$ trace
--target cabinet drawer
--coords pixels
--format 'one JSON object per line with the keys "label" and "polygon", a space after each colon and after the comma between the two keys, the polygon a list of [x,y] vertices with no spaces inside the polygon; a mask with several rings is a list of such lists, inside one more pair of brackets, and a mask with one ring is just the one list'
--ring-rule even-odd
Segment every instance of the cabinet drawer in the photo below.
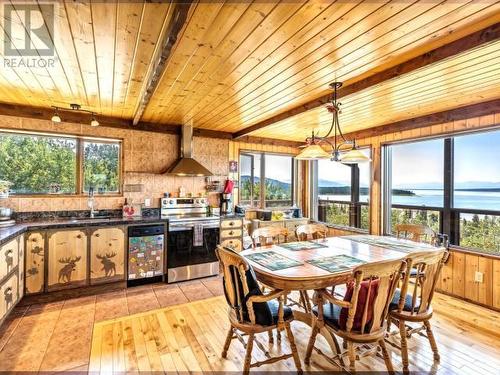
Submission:
{"label": "cabinet drawer", "polygon": [[19,299],[18,288],[18,277],[17,273],[13,273],[9,279],[5,283],[0,286],[0,320],[2,320],[12,307],[17,303]]}
{"label": "cabinet drawer", "polygon": [[0,249],[0,281],[7,276],[8,273],[18,265],[19,239],[15,238],[4,245]]}
{"label": "cabinet drawer", "polygon": [[223,241],[221,244],[221,246],[225,247],[230,248],[235,251],[238,252],[242,251],[243,246],[242,245],[242,241],[239,239],[230,239]]}
{"label": "cabinet drawer", "polygon": [[242,229],[230,229],[226,230],[222,230],[220,233],[221,240],[222,239],[233,237],[238,237],[242,236]]}
{"label": "cabinet drawer", "polygon": [[233,219],[235,220],[222,220],[221,223],[221,228],[225,229],[232,228],[241,228],[242,226],[242,220],[238,219]]}

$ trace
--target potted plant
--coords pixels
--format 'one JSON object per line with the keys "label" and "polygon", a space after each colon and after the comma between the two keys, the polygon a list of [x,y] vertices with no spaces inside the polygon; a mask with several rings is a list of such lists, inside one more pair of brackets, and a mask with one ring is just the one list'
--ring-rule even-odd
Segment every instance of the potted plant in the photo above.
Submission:
{"label": "potted plant", "polygon": [[11,184],[11,182],[3,180],[0,180],[0,198],[8,198],[9,196],[9,191]]}

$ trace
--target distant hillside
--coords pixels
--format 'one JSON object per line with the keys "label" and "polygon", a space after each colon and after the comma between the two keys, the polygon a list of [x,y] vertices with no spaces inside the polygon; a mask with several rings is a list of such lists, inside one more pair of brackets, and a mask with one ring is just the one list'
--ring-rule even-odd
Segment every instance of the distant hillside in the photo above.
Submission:
{"label": "distant hillside", "polygon": [[[271,185],[284,190],[287,190],[291,188],[291,184],[289,183],[270,178],[266,178],[266,185]],[[250,181],[251,177],[252,176],[244,175],[240,177],[240,183],[242,184],[247,181]],[[254,180],[255,184],[260,182],[260,178],[255,176]]]}
{"label": "distant hillside", "polygon": [[[335,186],[321,187],[317,188],[320,195],[346,195],[350,194],[350,186]],[[392,190],[393,195],[402,196],[412,196],[416,194],[409,190],[396,189]],[[366,187],[360,187],[360,195],[368,195],[370,190]]]}

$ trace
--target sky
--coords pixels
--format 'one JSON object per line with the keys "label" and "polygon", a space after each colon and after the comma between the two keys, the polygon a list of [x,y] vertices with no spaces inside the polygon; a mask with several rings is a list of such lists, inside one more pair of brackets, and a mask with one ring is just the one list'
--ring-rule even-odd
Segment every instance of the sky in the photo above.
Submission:
{"label": "sky", "polygon": [[[455,137],[454,146],[455,162],[455,184],[469,182],[500,182],[500,131],[489,132],[459,136]],[[397,145],[392,147],[393,187],[410,187],[416,184],[443,184],[443,155],[444,139],[431,140]]]}
{"label": "sky", "polygon": [[[289,156],[266,154],[265,157],[265,163],[266,177],[284,182],[291,183],[291,157]],[[243,157],[239,159],[241,164],[240,167],[241,175],[250,175],[250,158]],[[259,153],[254,155],[255,176],[260,176],[260,157]]]}

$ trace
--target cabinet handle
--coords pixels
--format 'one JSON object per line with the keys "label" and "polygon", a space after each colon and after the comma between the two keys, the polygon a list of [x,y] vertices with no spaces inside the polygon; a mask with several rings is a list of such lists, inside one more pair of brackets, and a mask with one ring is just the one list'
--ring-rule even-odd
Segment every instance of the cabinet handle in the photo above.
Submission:
{"label": "cabinet handle", "polygon": [[5,254],[6,261],[8,264],[12,262],[13,256],[13,251],[14,250],[10,249],[6,251]]}
{"label": "cabinet handle", "polygon": [[231,230],[229,233],[229,235],[233,235],[234,233],[235,232]]}
{"label": "cabinet handle", "polygon": [[94,235],[96,236],[94,237],[100,237],[100,234],[98,233]]}
{"label": "cabinet handle", "polygon": [[229,224],[230,226],[234,226],[234,222],[230,222]]}
{"label": "cabinet handle", "polygon": [[82,236],[83,235],[79,234],[76,236],[78,239],[82,238]]}
{"label": "cabinet handle", "polygon": [[34,238],[33,237],[32,242],[36,243],[38,241],[36,240],[38,239]]}
{"label": "cabinet handle", "polygon": [[12,287],[8,287],[4,292],[5,301],[7,302],[12,301]]}

